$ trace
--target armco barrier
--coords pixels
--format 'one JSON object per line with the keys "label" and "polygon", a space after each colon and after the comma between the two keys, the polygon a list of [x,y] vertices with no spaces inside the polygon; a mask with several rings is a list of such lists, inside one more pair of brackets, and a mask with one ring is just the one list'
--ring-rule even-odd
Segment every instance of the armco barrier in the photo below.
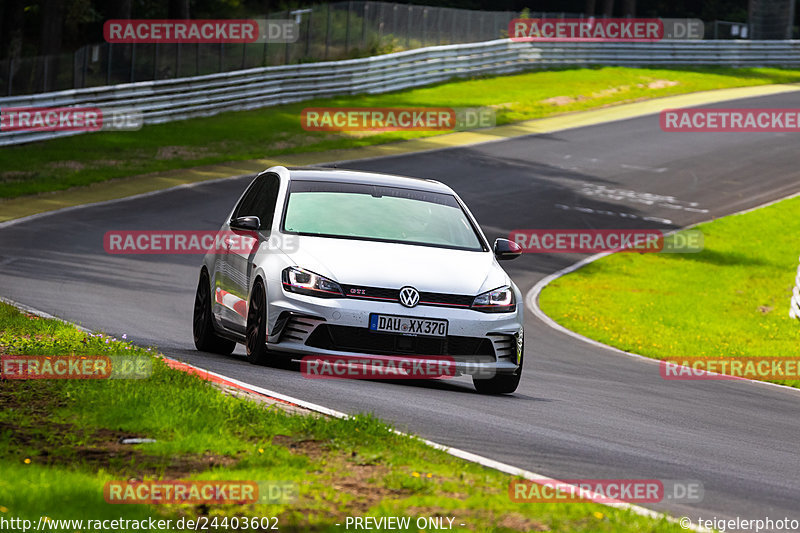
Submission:
{"label": "armco barrier", "polygon": [[795,285],[792,292],[792,296],[790,302],[790,307],[789,314],[791,318],[800,318],[800,265],[797,271],[796,281],[795,279]]}
{"label": "armco barrier", "polygon": [[[485,42],[431,47],[360,59],[258,68],[210,75],[0,98],[0,110],[5,107],[100,106],[106,108],[134,108],[142,112],[145,124],[154,124],[234,110],[245,110],[321,97],[360,93],[380,93],[432,84],[456,77],[486,74],[503,74],[538,68],[590,66],[594,65],[631,66],[713,65],[735,67],[775,66],[800,67],[800,41],[678,41],[610,43],[565,42],[560,43],[519,42],[503,39]],[[0,132],[0,146],[34,141],[75,134],[80,132]]]}

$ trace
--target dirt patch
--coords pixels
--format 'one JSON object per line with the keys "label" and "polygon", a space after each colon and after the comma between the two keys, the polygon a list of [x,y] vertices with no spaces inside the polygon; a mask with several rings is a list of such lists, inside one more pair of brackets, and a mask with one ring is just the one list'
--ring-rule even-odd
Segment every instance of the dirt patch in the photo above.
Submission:
{"label": "dirt patch", "polygon": [[183,146],[164,146],[159,149],[156,155],[156,159],[160,160],[177,159],[187,160],[198,159],[212,155],[207,148],[191,148]]}
{"label": "dirt patch", "polygon": [[66,160],[62,161],[58,161],[52,162],[47,165],[47,168],[52,169],[66,169],[75,171],[79,171],[85,169],[85,164],[78,161]]}
{"label": "dirt patch", "polygon": [[656,80],[651,82],[646,86],[650,89],[660,89],[674,86],[678,85],[678,81],[666,80],[660,79],[662,80]]}
{"label": "dirt patch", "polygon": [[[623,92],[629,91],[633,87],[627,84],[622,86],[614,87],[594,92],[588,97],[581,95],[575,97],[567,96],[557,96],[541,100],[540,103],[556,106],[563,106],[591,99],[599,99],[611,96]],[[678,85],[677,81],[662,79],[658,79],[645,84],[637,84],[636,88],[661,89]]]}
{"label": "dirt patch", "polygon": [[518,513],[510,513],[505,515],[496,523],[499,528],[508,528],[515,531],[549,531],[549,527],[548,527],[542,523],[531,520]]}
{"label": "dirt patch", "polygon": [[0,181],[7,181],[5,182],[17,181],[34,176],[36,173],[33,171],[6,171],[1,173],[0,174]]}
{"label": "dirt patch", "polygon": [[148,436],[118,430],[82,428],[67,422],[54,422],[51,413],[69,402],[57,392],[55,384],[43,382],[0,381],[0,410],[14,415],[0,423],[0,435],[7,434],[13,447],[25,451],[24,456],[40,464],[55,465],[67,465],[82,464],[93,470],[103,468],[126,479],[159,476],[165,479],[181,479],[198,472],[217,467],[231,466],[237,462],[236,458],[208,453],[167,457],[148,454],[144,449],[121,443],[124,438],[144,438]]}
{"label": "dirt patch", "polygon": [[540,101],[543,103],[552,105],[557,106],[562,106],[571,104],[585,99],[585,97],[580,96],[576,98],[567,96],[556,96]]}

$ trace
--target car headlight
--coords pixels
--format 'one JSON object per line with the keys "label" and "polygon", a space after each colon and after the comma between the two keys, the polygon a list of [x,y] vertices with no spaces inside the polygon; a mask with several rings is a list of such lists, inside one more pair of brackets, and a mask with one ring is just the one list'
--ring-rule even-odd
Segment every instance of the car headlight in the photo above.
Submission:
{"label": "car headlight", "polygon": [[490,313],[495,313],[514,312],[516,309],[516,303],[514,293],[510,286],[505,286],[481,294],[476,297],[472,304],[472,308],[478,311]]}
{"label": "car headlight", "polygon": [[282,276],[283,286],[286,291],[318,297],[328,298],[343,297],[343,293],[339,284],[327,278],[306,270],[296,267],[289,267],[283,270]]}

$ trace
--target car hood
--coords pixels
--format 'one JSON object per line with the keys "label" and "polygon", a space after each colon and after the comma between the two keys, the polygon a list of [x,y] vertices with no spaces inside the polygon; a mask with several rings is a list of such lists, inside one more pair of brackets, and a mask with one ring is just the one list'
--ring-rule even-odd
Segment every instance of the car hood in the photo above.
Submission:
{"label": "car hood", "polygon": [[300,267],[330,278],[342,284],[386,288],[400,288],[404,286],[411,286],[421,291],[455,294],[474,295],[511,283],[508,277],[497,263],[492,253],[457,250],[424,246],[322,237],[299,236],[299,241],[292,252],[285,251],[291,261]]}

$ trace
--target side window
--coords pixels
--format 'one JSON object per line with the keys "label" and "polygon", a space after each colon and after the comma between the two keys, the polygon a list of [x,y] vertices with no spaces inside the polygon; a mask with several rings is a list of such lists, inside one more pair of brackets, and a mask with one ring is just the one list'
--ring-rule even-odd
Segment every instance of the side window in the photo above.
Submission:
{"label": "side window", "polygon": [[277,175],[269,174],[262,178],[262,188],[259,197],[259,202],[256,211],[261,223],[261,229],[267,229],[271,228],[277,200],[280,181]]}
{"label": "side window", "polygon": [[251,185],[237,207],[233,215],[233,218],[245,216],[258,216],[257,211],[258,199],[263,189],[264,179],[260,178]]}
{"label": "side window", "polygon": [[278,195],[279,185],[279,177],[273,174],[266,174],[258,178],[252,185],[240,202],[235,211],[233,217],[252,216],[257,216],[260,220],[262,229],[271,227]]}

